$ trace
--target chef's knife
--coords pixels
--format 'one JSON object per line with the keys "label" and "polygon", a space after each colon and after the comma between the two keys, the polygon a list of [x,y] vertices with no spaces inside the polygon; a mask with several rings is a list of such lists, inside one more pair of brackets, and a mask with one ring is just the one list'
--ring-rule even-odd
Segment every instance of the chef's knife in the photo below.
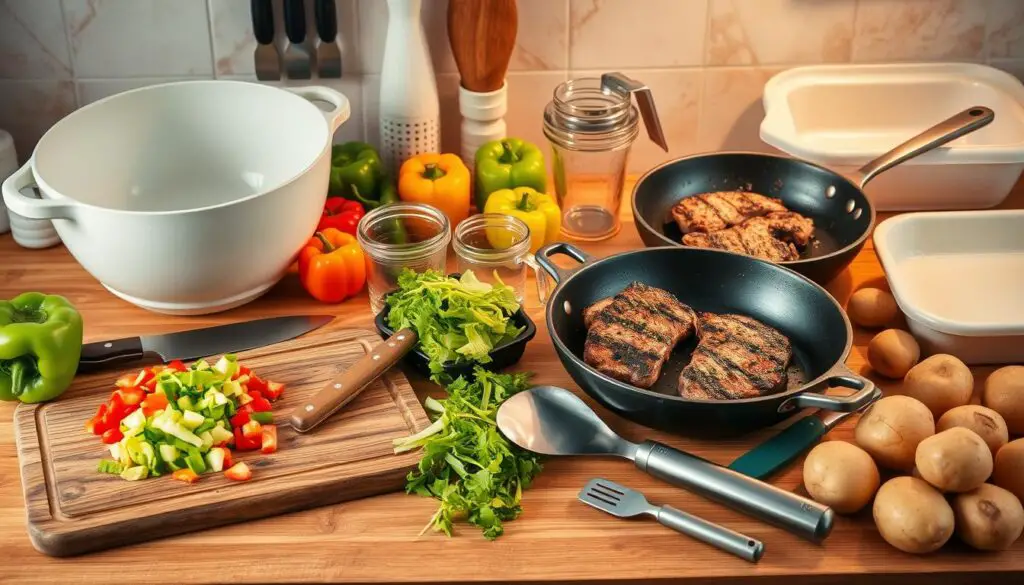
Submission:
{"label": "chef's knife", "polygon": [[304,4],[305,0],[284,0],[283,6],[285,30],[288,42],[284,55],[284,65],[289,79],[311,79],[311,54],[306,45],[306,21]]}
{"label": "chef's knife", "polygon": [[232,353],[269,345],[295,338],[314,330],[332,321],[333,317],[325,315],[298,315],[267,318],[165,334],[133,337],[88,343],[83,345],[78,371],[82,373],[116,365],[134,362],[149,358],[157,358],[165,363],[175,360],[190,360],[223,353]]}
{"label": "chef's knife", "polygon": [[251,0],[251,12],[254,34],[257,44],[254,54],[254,66],[258,81],[280,80],[280,56],[275,45],[275,30],[272,4],[272,0]]}
{"label": "chef's knife", "polygon": [[337,43],[337,21],[335,0],[314,0],[314,13],[318,37],[316,41],[316,62],[318,69],[318,78],[342,78],[342,65],[340,49]]}
{"label": "chef's knife", "polygon": [[[825,435],[854,412],[819,411],[804,417],[764,442],[758,445],[732,462],[727,468],[757,479],[765,479],[792,461],[813,446]],[[882,392],[876,388],[875,395],[859,412],[878,399]]]}

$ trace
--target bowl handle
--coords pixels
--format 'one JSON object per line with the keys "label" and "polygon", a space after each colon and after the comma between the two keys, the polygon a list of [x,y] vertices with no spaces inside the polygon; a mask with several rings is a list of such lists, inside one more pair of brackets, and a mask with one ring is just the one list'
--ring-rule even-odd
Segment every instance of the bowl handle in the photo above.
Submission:
{"label": "bowl handle", "polygon": [[[557,284],[566,279],[579,270],[594,261],[594,257],[574,246],[567,243],[559,242],[540,248],[535,255],[537,262],[551,277]],[[582,265],[573,269],[564,269],[559,267],[552,262],[549,257],[556,254],[561,254],[569,256],[579,262]]]}
{"label": "bowl handle", "polygon": [[333,109],[323,112],[331,128],[332,134],[343,123],[348,120],[351,114],[350,102],[344,94],[325,86],[306,86],[291,88],[281,88],[313,102],[318,101],[327,102]]}
{"label": "bowl handle", "polygon": [[3,182],[2,187],[3,200],[7,207],[12,213],[26,218],[43,220],[62,219],[73,219],[72,204],[29,197],[21,193],[22,190],[31,186],[36,186],[31,169],[31,162],[28,161]]}
{"label": "bowl handle", "polygon": [[[847,368],[845,364],[841,363],[831,369],[825,378],[812,386],[802,393],[783,402],[778,409],[780,413],[793,411],[797,409],[814,408],[839,412],[854,412],[875,401],[881,396],[881,389],[877,388],[873,382],[866,378],[859,376]],[[858,390],[854,393],[846,396],[830,396],[820,393],[821,389],[837,386]]]}

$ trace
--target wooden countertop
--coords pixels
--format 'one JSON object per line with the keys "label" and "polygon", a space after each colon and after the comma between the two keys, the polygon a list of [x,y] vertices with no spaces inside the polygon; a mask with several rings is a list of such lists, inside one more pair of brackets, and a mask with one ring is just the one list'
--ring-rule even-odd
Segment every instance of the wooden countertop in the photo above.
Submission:
{"label": "wooden countertop", "polygon": [[[524,516],[507,524],[504,537],[488,543],[474,527],[462,527],[454,539],[433,533],[417,536],[435,509],[433,500],[397,493],[69,559],[52,559],[33,550],[25,529],[25,513],[11,421],[15,403],[0,404],[0,581],[48,583],[365,582],[642,582],[668,580],[689,583],[785,583],[932,583],[1011,583],[1024,574],[1024,539],[1012,550],[992,555],[971,551],[954,541],[930,556],[908,556],[885,544],[873,527],[869,510],[854,518],[838,517],[833,534],[818,547],[646,476],[627,463],[607,460],[552,459],[524,500]],[[337,306],[322,305],[307,297],[292,275],[261,299],[227,313],[201,317],[172,317],[146,312],[114,297],[84,271],[62,247],[39,251],[21,249],[8,234],[0,237],[0,299],[33,289],[67,296],[84,313],[87,341],[192,328],[265,316],[310,312],[332,314],[344,325],[373,330],[366,294]],[[653,501],[670,504],[763,540],[767,554],[754,566],[659,526],[656,522],[618,520],[581,505],[575,498],[582,484],[598,475],[641,489]],[[724,464],[771,434],[770,430],[743,439],[704,443],[648,431],[597,409],[612,427],[632,439],[654,438]],[[578,389],[559,363],[549,340],[531,281],[528,306],[540,330],[517,368],[536,372],[535,382]],[[828,289],[844,304],[851,291],[865,285],[886,286],[882,270],[870,242],[850,267]],[[613,240],[582,246],[599,257],[642,246],[625,207],[623,229]],[[865,348],[871,334],[860,330],[848,364],[866,374]],[[796,464],[772,482],[788,490],[800,489],[801,464]],[[1024,208],[1024,181],[1001,207]],[[829,436],[850,439],[853,422],[848,421]],[[428,383],[409,375],[421,393],[432,390]],[[898,391],[898,384],[877,380],[887,392]],[[978,368],[978,387],[992,368]]]}

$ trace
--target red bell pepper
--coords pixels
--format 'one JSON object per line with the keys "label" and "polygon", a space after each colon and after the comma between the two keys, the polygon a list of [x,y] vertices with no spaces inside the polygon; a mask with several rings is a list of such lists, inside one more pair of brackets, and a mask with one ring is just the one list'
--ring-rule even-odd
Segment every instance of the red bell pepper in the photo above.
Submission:
{"label": "red bell pepper", "polygon": [[249,380],[246,384],[246,389],[248,393],[258,392],[261,393],[265,391],[267,387],[267,383],[261,378],[255,375],[250,374]]}
{"label": "red bell pepper", "polygon": [[182,469],[179,469],[172,472],[172,478],[190,484],[197,482],[199,479],[199,475],[187,467]]}
{"label": "red bell pepper", "polygon": [[262,427],[261,446],[261,452],[264,454],[270,454],[277,451],[277,427],[274,425],[265,425]]}
{"label": "red bell pepper", "polygon": [[142,411],[148,417],[160,410],[167,408],[168,402],[166,395],[162,393],[153,393],[148,395],[141,404]]}
{"label": "red bell pepper", "polygon": [[325,204],[324,210],[316,231],[322,231],[329,227],[334,228],[351,235],[355,236],[358,223],[365,213],[363,206],[358,202],[339,197],[328,197]]}
{"label": "red bell pepper", "polygon": [[169,364],[165,365],[166,369],[178,372],[183,372],[187,370],[187,368],[183,362],[179,360],[173,360]]}
{"label": "red bell pepper", "polygon": [[271,400],[276,400],[280,397],[283,392],[284,388],[284,384],[276,382],[268,382],[266,388],[263,392],[264,396]]}
{"label": "red bell pepper", "polygon": [[224,473],[227,478],[237,481],[243,481],[248,480],[252,477],[252,473],[249,467],[244,462],[240,462],[227,469]]}
{"label": "red bell pepper", "polygon": [[112,428],[107,430],[102,434],[101,441],[106,444],[111,444],[119,442],[123,437],[123,435],[119,428]]}

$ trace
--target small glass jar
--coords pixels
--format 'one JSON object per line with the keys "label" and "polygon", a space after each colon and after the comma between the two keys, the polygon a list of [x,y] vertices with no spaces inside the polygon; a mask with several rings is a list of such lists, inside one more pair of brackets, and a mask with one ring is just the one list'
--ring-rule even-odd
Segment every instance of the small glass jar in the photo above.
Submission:
{"label": "small glass jar", "polygon": [[[643,119],[652,140],[667,151],[667,147],[650,91],[646,86],[619,73],[610,73],[598,78],[582,78],[569,81],[558,86],[544,112],[544,132],[551,144],[555,190],[562,213],[562,233],[572,239],[588,241],[602,240],[614,236],[620,229],[619,212],[626,174],[629,151],[639,132],[639,119]],[[633,105],[631,96],[636,93],[639,109]]]}
{"label": "small glass jar", "polygon": [[385,307],[384,297],[397,287],[397,279],[403,269],[408,268],[416,272],[434,270],[445,273],[447,250],[451,237],[451,228],[447,216],[437,208],[426,204],[412,203],[394,203],[372,210],[361,219],[357,228],[357,239],[369,261],[367,269],[367,285],[371,308],[376,315]]}
{"label": "small glass jar", "polygon": [[462,273],[470,269],[480,281],[495,284],[499,280],[513,289],[520,304],[524,304],[528,265],[533,268],[537,279],[538,294],[541,304],[546,300],[546,283],[530,253],[531,240],[529,227],[521,220],[512,216],[494,213],[485,213],[472,216],[460,223],[456,229],[453,244],[457,259],[458,272]]}

